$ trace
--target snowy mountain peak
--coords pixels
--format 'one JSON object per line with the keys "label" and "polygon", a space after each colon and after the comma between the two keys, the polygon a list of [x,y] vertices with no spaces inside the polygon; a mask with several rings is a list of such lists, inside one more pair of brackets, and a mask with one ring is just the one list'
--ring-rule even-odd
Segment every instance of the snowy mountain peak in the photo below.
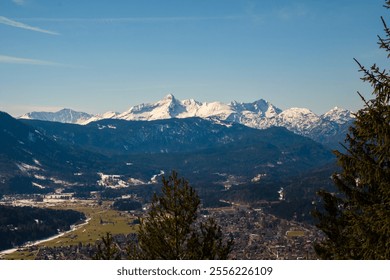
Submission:
{"label": "snowy mountain peak", "polygon": [[281,114],[282,115],[290,118],[303,117],[309,117],[318,118],[318,117],[315,113],[310,110],[306,108],[300,108],[295,107],[284,110]]}
{"label": "snowy mountain peak", "polygon": [[164,100],[175,100],[176,99],[173,94],[170,94],[170,93],[166,95],[163,99]]}
{"label": "snowy mountain peak", "polygon": [[265,117],[269,118],[274,117],[278,114],[282,112],[282,110],[276,107],[267,101],[263,99],[260,99],[256,101],[251,103],[239,103],[235,101],[231,103],[232,108],[233,108],[241,113],[241,114],[245,114],[250,113],[258,115],[260,117]]}
{"label": "snowy mountain peak", "polygon": [[155,103],[156,105],[163,106],[168,106],[168,108],[174,108],[176,106],[180,106],[181,104],[181,102],[175,98],[175,96],[171,94],[168,94],[161,100]]}
{"label": "snowy mountain peak", "polygon": [[74,110],[66,108],[56,112],[33,112],[25,114],[19,117],[21,119],[32,119],[55,122],[70,123],[80,124],[86,121],[92,117],[94,116],[86,113],[74,111]]}
{"label": "snowy mountain peak", "polygon": [[115,117],[115,118],[119,119],[132,120],[149,120],[166,119],[176,117],[183,112],[184,109],[182,103],[178,100],[171,94],[168,94],[161,100],[154,103],[145,103],[131,107],[129,110]]}
{"label": "snowy mountain peak", "polygon": [[294,107],[294,108],[287,109],[278,114],[276,118],[275,125],[285,127],[290,130],[296,133],[306,135],[310,133],[313,129],[321,123],[321,118],[314,113],[310,110],[306,108],[298,108]]}
{"label": "snowy mountain peak", "polygon": [[[169,94],[167,95],[160,101],[156,103],[160,105],[161,106],[167,106],[167,107],[170,112],[170,113],[174,114],[178,113],[174,110],[177,109],[181,110],[180,108],[182,105],[180,101],[175,98],[172,94]],[[172,114],[171,117],[174,117]]]}
{"label": "snowy mountain peak", "polygon": [[322,118],[329,121],[335,122],[339,124],[347,122],[349,120],[353,119],[354,117],[353,113],[350,111],[336,106],[334,108],[322,115]]}

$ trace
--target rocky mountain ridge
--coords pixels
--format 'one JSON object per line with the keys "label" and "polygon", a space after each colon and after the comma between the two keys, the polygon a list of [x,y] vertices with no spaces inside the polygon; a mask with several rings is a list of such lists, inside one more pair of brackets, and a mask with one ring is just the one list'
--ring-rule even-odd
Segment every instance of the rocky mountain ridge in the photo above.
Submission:
{"label": "rocky mountain ridge", "polygon": [[137,105],[122,113],[110,112],[99,115],[92,115],[67,109],[55,113],[39,112],[34,112],[26,114],[20,117],[22,119],[30,119],[52,121],[56,121],[66,123],[72,123],[85,125],[97,121],[105,119],[118,119],[132,121],[144,121],[161,120],[175,118],[186,118],[197,117],[209,120],[218,123],[238,123],[252,128],[263,129],[276,126],[283,127],[300,135],[306,136],[324,144],[328,144],[332,146],[343,140],[348,129],[354,119],[353,113],[348,110],[336,107],[322,115],[318,115],[306,108],[291,108],[282,110],[265,100],[260,99],[251,103],[241,103],[234,101],[229,104],[218,102],[200,102],[193,99],[181,100],[176,99],[172,94],[169,94],[161,100],[154,103],[149,103]]}

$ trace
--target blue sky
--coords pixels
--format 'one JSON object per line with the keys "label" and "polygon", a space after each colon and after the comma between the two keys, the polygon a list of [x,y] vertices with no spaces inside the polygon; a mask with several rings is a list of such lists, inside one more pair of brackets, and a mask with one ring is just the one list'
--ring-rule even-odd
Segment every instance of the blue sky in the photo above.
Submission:
{"label": "blue sky", "polygon": [[377,35],[384,34],[380,16],[388,17],[388,11],[382,7],[385,0],[143,0],[0,0],[0,109],[16,116],[30,111],[55,110],[66,107],[91,113],[102,113],[109,110],[122,112],[136,104],[158,101],[170,92],[180,99],[193,98],[200,101],[251,102],[262,98],[283,109],[294,107],[307,107],[319,115],[336,106],[357,111],[363,103],[356,94],[358,90],[370,97],[371,89],[360,81],[361,74],[353,58],[357,58],[362,64],[370,66],[374,63],[385,66],[386,56],[377,46]]}

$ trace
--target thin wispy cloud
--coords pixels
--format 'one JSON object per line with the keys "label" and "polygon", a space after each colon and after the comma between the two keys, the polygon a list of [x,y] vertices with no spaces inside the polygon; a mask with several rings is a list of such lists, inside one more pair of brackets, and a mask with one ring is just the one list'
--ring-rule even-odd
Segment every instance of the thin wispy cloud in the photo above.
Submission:
{"label": "thin wispy cloud", "polygon": [[24,0],[13,0],[11,1],[20,6],[22,6],[27,2]]}
{"label": "thin wispy cloud", "polygon": [[258,13],[256,3],[251,1],[247,3],[244,10],[247,17],[253,22],[257,24],[262,23],[264,23],[265,19],[265,16],[262,14]]}
{"label": "thin wispy cloud", "polygon": [[309,14],[309,10],[304,5],[292,4],[294,5],[284,7],[280,9],[277,13],[278,18],[279,18],[286,21],[289,20],[306,16]]}
{"label": "thin wispy cloud", "polygon": [[29,65],[46,66],[61,67],[77,69],[89,69],[88,67],[81,65],[75,65],[59,63],[45,60],[34,59],[28,58],[16,57],[12,56],[0,55],[0,64],[12,64]]}
{"label": "thin wispy cloud", "polygon": [[247,17],[257,24],[265,23],[271,20],[276,19],[280,21],[288,21],[308,16],[310,14],[310,10],[305,5],[301,4],[291,3],[274,10],[261,10],[259,4],[252,1],[247,3],[245,10]]}
{"label": "thin wispy cloud", "polygon": [[0,56],[0,64],[16,64],[33,65],[52,66],[66,66],[61,64],[53,62],[42,60],[33,59],[16,57],[1,55]]}
{"label": "thin wispy cloud", "polygon": [[84,23],[133,23],[131,22],[137,23],[160,22],[165,22],[188,21],[195,21],[218,20],[235,20],[242,19],[244,16],[236,15],[232,15],[230,16],[226,16],[204,17],[188,16],[166,17],[131,17],[109,18],[22,18],[21,20],[27,21],[42,22],[55,22],[64,23],[68,22],[73,23],[71,22]]}
{"label": "thin wispy cloud", "polygon": [[59,35],[59,33],[43,29],[25,24],[24,23],[13,20],[10,19],[3,16],[0,16],[0,24],[2,24],[14,27],[37,32],[44,33],[52,35]]}

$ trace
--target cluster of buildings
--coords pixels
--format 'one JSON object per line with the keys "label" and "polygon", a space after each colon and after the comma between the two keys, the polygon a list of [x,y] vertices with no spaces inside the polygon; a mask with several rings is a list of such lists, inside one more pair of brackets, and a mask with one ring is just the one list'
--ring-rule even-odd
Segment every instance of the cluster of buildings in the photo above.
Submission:
{"label": "cluster of buildings", "polygon": [[317,259],[313,244],[323,238],[320,232],[313,226],[292,221],[285,220],[263,212],[262,209],[254,209],[248,206],[233,206],[224,208],[208,209],[209,215],[215,219],[222,228],[226,238],[232,238],[234,241],[233,249],[230,255],[230,259],[238,259],[242,260],[249,259],[275,260],[280,259],[292,260],[303,259]]}
{"label": "cluster of buildings", "polygon": [[[82,244],[81,242],[76,245],[60,246],[50,247],[34,246],[30,246],[28,250],[31,255],[36,260],[86,260],[93,259],[97,252],[97,244]],[[127,235],[121,234],[116,235],[112,236],[113,242],[117,248],[119,253],[122,258],[126,258],[126,252],[128,245],[136,240],[136,235],[133,233]]]}

